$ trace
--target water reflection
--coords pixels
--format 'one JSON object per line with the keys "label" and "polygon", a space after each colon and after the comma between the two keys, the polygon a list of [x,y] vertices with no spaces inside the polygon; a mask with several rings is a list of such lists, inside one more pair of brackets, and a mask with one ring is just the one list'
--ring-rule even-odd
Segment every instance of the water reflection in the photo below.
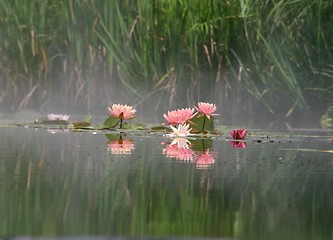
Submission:
{"label": "water reflection", "polygon": [[212,145],[212,139],[189,139],[180,137],[182,138],[174,138],[171,143],[167,143],[163,142],[161,143],[167,145],[162,151],[167,157],[176,159],[182,161],[190,162],[195,163],[197,169],[205,169],[213,166],[215,162],[216,152],[211,151]]}
{"label": "water reflection", "polygon": [[[217,237],[249,239],[332,239],[333,207],[332,203],[333,167],[331,137],[293,137],[293,141],[257,142],[248,140],[246,149],[233,148],[225,139],[167,139],[159,135],[143,136],[122,136],[115,134],[105,137],[104,133],[92,134],[88,132],[60,132],[51,135],[44,129],[0,128],[0,227],[0,234],[3,238],[17,236],[126,236],[130,237],[144,236],[148,238],[171,236],[176,238],[185,236],[210,238]],[[131,153],[119,156],[105,150],[110,142],[124,146],[129,138],[135,146]],[[168,140],[163,146],[159,143]],[[183,151],[181,156],[177,151]]]}
{"label": "water reflection", "polygon": [[132,154],[132,153],[135,148],[135,144],[133,140],[125,138],[121,135],[111,134],[107,134],[107,137],[109,140],[107,144],[107,151],[111,154]]}
{"label": "water reflection", "polygon": [[213,153],[208,149],[204,152],[198,152],[196,163],[196,167],[199,169],[205,169],[211,167],[215,162],[215,156],[213,156],[217,153]]}
{"label": "water reflection", "polygon": [[176,159],[182,161],[187,161],[192,162],[194,159],[194,153],[192,149],[190,149],[190,142],[185,138],[175,138],[170,144],[166,143],[165,144],[167,145],[163,150],[162,152],[168,157]]}
{"label": "water reflection", "polygon": [[247,146],[246,147],[246,142],[244,141],[232,141],[228,143],[234,148],[246,148]]}

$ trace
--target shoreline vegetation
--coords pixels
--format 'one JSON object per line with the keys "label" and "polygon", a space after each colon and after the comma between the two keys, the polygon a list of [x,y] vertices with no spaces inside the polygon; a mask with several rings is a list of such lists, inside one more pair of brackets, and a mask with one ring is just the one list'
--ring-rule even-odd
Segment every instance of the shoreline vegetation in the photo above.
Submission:
{"label": "shoreline vegetation", "polygon": [[234,109],[245,114],[261,109],[265,115],[277,116],[281,119],[308,116],[318,122],[333,104],[333,30],[332,1],[298,1],[290,0],[269,2],[260,0],[250,1],[197,0],[191,1],[154,1],[134,0],[122,1],[72,0],[59,2],[18,0],[8,1],[0,0],[0,105],[2,111],[11,112],[34,108],[46,112],[54,104],[83,113],[89,113],[98,108],[103,109],[112,102],[124,102],[135,103],[137,108],[154,105],[152,111],[178,107],[180,102],[190,105],[199,100],[204,100],[222,103],[225,111]]}

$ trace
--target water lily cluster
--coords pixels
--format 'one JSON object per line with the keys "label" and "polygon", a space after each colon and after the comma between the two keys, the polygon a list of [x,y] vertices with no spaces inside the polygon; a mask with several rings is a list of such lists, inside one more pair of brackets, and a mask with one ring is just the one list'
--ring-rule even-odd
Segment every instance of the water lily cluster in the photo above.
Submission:
{"label": "water lily cluster", "polygon": [[[197,106],[190,108],[183,108],[169,111],[163,115],[166,121],[162,130],[170,129],[171,133],[166,135],[175,138],[185,138],[199,134],[216,133],[214,126],[214,117],[221,115],[216,113],[217,109],[216,105],[212,103],[198,102]],[[132,106],[121,104],[114,104],[108,108],[107,111],[108,117],[103,124],[102,129],[113,129],[117,128],[122,129],[133,129],[132,125],[127,122],[135,118],[137,110]],[[247,134],[247,129],[235,129],[229,133],[232,138],[235,142],[233,142],[233,147],[243,148],[246,146],[243,142]],[[47,118],[43,123],[64,123],[68,124],[69,115],[59,114],[52,114],[47,114]],[[90,127],[90,121],[84,121],[82,122],[74,122],[73,124],[74,128],[85,128]],[[141,126],[141,130],[145,129],[142,124],[138,124],[135,126]],[[140,130],[138,127],[136,130]]]}
{"label": "water lily cluster", "polygon": [[[185,130],[189,135],[189,132],[197,133],[208,133],[214,131],[214,116],[218,116],[220,114],[215,113],[217,109],[216,105],[211,103],[199,102],[198,105],[191,108],[185,108],[169,111],[163,115],[167,122],[170,126],[176,135],[179,133],[183,135]],[[178,125],[176,132],[174,126],[177,126]],[[190,131],[189,131],[189,126],[191,127]]]}

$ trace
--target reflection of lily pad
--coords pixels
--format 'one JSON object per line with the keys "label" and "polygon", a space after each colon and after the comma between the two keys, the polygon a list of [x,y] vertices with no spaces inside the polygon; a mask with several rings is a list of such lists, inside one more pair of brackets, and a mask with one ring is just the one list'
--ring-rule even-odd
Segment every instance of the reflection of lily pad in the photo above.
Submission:
{"label": "reflection of lily pad", "polygon": [[194,140],[190,140],[191,144],[193,150],[200,151],[204,152],[205,151],[212,148],[212,139],[196,139]]}
{"label": "reflection of lily pad", "polygon": [[119,135],[115,134],[105,134],[105,136],[106,136],[108,140],[118,140],[119,139]]}

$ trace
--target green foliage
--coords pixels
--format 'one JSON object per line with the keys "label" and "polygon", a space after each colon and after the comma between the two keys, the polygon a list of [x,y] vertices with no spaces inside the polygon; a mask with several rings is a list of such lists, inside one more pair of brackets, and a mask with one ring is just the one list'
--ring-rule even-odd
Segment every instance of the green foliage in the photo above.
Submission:
{"label": "green foliage", "polygon": [[76,129],[95,129],[91,127],[91,123],[89,122],[85,122],[86,121],[82,122],[73,122],[73,127]]}
{"label": "green foliage", "polygon": [[207,116],[202,114],[202,115],[197,116],[193,117],[190,121],[190,125],[192,129],[193,132],[198,133],[204,133],[213,132],[214,130],[214,122],[213,117],[210,117],[210,119],[207,118]]}
{"label": "green foliage", "polygon": [[103,127],[108,129],[111,128],[115,128],[118,124],[121,121],[119,120],[121,119],[117,118],[111,116],[109,117],[104,121],[103,126]]}
{"label": "green foliage", "polygon": [[72,0],[68,1],[10,1],[0,0],[0,20],[1,30],[0,53],[0,104],[3,109],[12,111],[34,106],[45,108],[54,96],[61,94],[62,105],[89,111],[98,106],[106,106],[110,101],[110,95],[141,104],[156,100],[156,107],[166,109],[185,96],[189,99],[202,99],[210,96],[232,101],[236,99],[241,101],[251,96],[272,113],[277,113],[288,116],[296,109],[315,113],[318,104],[324,103],[323,111],[332,104],[333,85],[331,80],[333,76],[332,57],[333,36],[332,1],[306,1],[282,0],[270,2],[259,0],[223,1],[219,0],[167,1],[163,0],[151,1],[138,0],[120,1],[93,0],[83,1]]}

